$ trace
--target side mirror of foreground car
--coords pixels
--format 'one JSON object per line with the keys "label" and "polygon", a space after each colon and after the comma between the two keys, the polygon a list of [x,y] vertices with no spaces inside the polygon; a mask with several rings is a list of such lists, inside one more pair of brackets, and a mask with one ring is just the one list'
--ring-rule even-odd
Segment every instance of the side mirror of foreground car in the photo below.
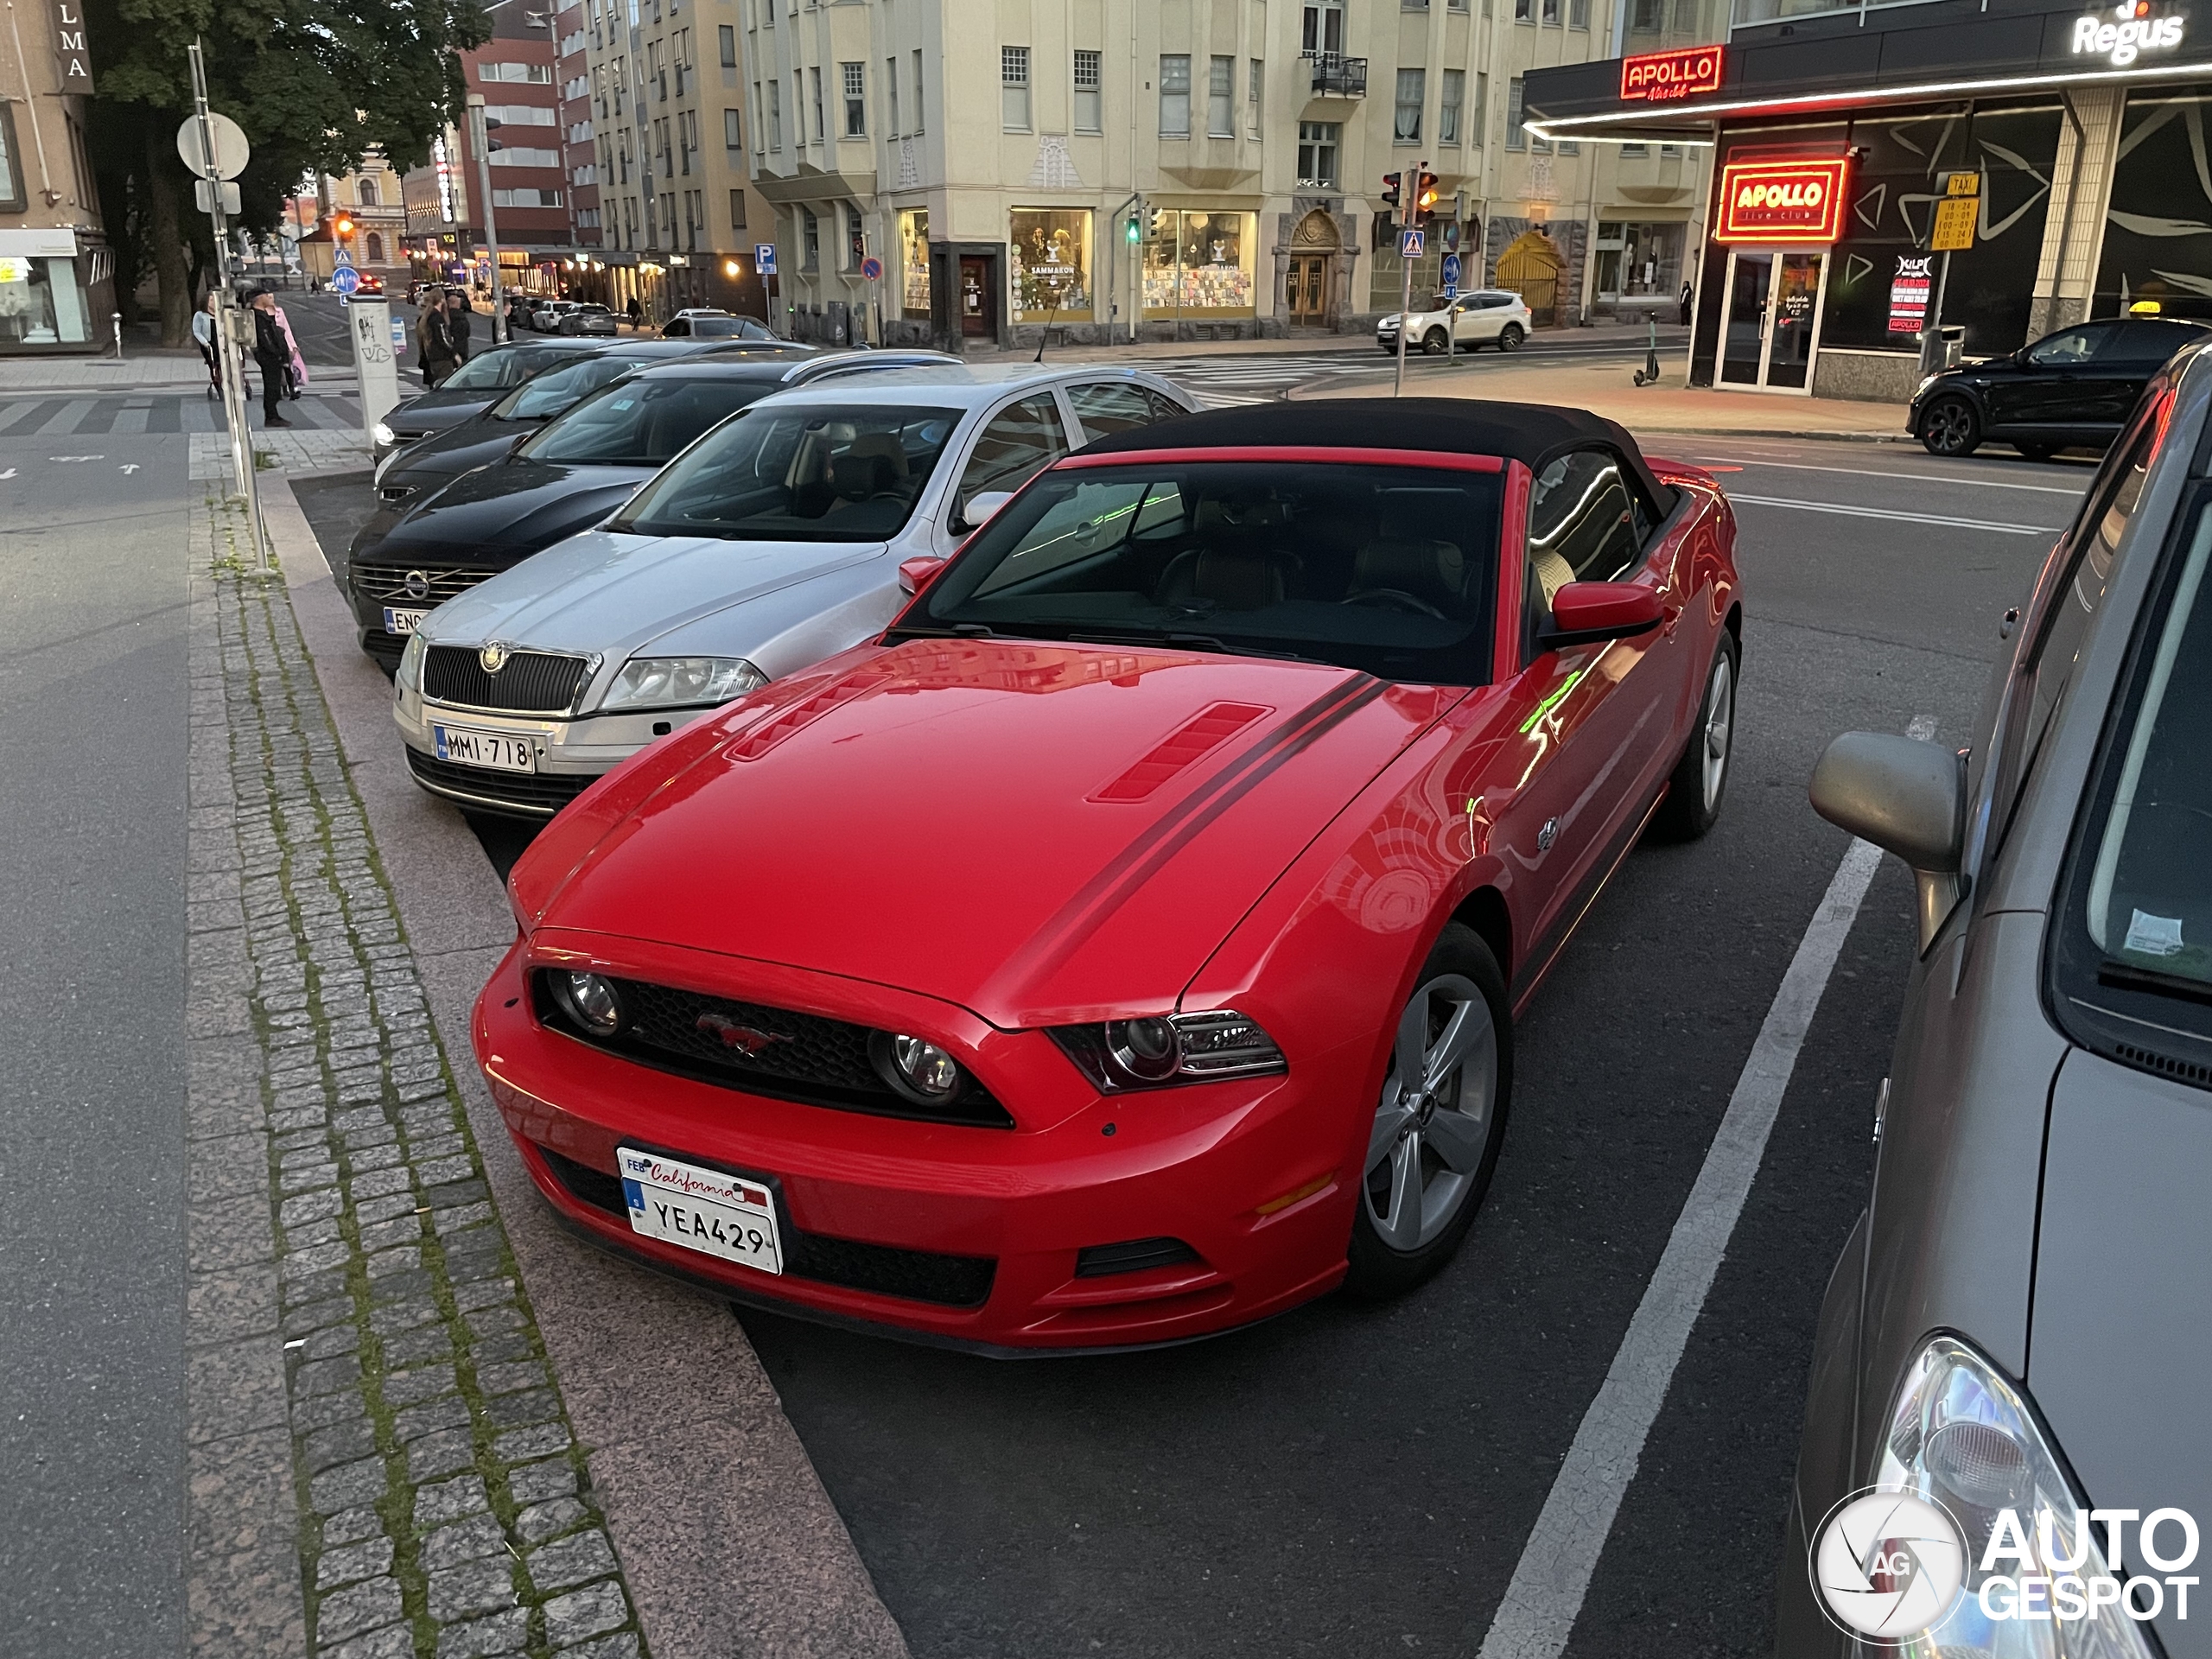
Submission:
{"label": "side mirror of foreground car", "polygon": [[1553,596],[1551,622],[1538,634],[1538,645],[1549,649],[1640,635],[1658,626],[1663,616],[1658,591],[1638,583],[1586,582],[1563,584]]}
{"label": "side mirror of foreground car", "polygon": [[931,555],[907,558],[899,564],[898,574],[899,584],[907,594],[918,594],[926,588],[944,568],[947,561]]}
{"label": "side mirror of foreground car", "polygon": [[1843,734],[1829,745],[1815,769],[1808,791],[1811,805],[1822,817],[1900,858],[1914,871],[1918,889],[1918,943],[1924,952],[1961,898],[1966,791],[1964,756],[1928,741],[1892,734],[1857,732]]}
{"label": "side mirror of foreground car", "polygon": [[969,498],[962,509],[961,524],[954,528],[972,530],[980,528],[987,523],[1013,499],[1012,492],[984,491]]}

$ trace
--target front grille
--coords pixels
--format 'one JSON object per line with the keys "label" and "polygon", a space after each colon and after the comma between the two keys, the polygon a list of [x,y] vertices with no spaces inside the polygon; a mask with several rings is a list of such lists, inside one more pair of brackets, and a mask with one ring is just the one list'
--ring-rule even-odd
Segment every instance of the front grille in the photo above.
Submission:
{"label": "front grille", "polygon": [[437,792],[486,810],[537,819],[550,818],[597,779],[592,777],[567,774],[510,772],[461,765],[405,746],[410,769],[418,782]]}
{"label": "front grille", "polygon": [[[351,567],[354,592],[362,597],[405,607],[435,607],[486,581],[494,572],[488,569],[433,569],[410,565],[356,563]],[[426,591],[418,596],[406,592],[407,576],[417,572],[427,579]]]}
{"label": "front grille", "polygon": [[364,632],[363,645],[365,652],[375,659],[390,673],[395,670],[404,652],[407,637],[388,632],[380,629],[370,628]]}
{"label": "front grille", "polygon": [[[810,1233],[797,1229],[779,1206],[779,1219],[785,1272],[791,1275],[874,1294],[955,1307],[979,1307],[988,1300],[995,1277],[995,1259],[918,1251]],[[629,1214],[619,1177],[582,1164],[534,1141],[533,1145],[565,1189],[579,1201],[626,1222]]]}
{"label": "front grille", "polygon": [[1197,1262],[1201,1260],[1197,1251],[1183,1241],[1170,1237],[1157,1237],[1107,1245],[1084,1248],[1078,1251],[1075,1275],[1078,1278],[1103,1277]]}
{"label": "front grille", "polygon": [[396,503],[410,499],[418,492],[419,486],[402,484],[378,486],[377,493],[380,500],[386,503]]}
{"label": "front grille", "polygon": [[536,998],[540,1017],[556,1028],[643,1064],[723,1087],[817,1106],[921,1120],[996,1128],[1013,1128],[1012,1116],[971,1076],[963,1093],[944,1107],[925,1107],[909,1101],[886,1084],[871,1059],[872,1028],[823,1017],[735,1001],[683,989],[627,980],[614,981],[627,1017],[623,1029],[611,1040],[591,1037],[567,1019],[540,976]]}
{"label": "front grille", "polygon": [[540,714],[566,713],[572,708],[588,673],[591,664],[584,658],[530,651],[513,651],[496,675],[485,671],[475,647],[432,645],[425,652],[423,696],[435,702],[492,710]]}

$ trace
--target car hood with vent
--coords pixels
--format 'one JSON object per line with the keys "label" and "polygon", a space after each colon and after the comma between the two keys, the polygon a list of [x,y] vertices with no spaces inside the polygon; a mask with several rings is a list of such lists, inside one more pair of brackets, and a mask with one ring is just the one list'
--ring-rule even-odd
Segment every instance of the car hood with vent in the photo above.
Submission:
{"label": "car hood with vent", "polygon": [[[959,639],[861,650],[756,695],[718,720],[716,734],[640,757],[637,767],[674,766],[673,775],[601,835],[588,830],[588,801],[568,835],[556,826],[542,845],[545,859],[580,861],[575,870],[518,870],[517,893],[549,893],[537,922],[807,969],[909,989],[963,1006],[1003,1028],[1034,1027],[1168,1004],[1294,857],[1437,715],[1440,699],[1337,667],[1149,649]],[[645,779],[624,773],[607,793],[633,792]]]}
{"label": "car hood with vent", "polygon": [[[652,537],[593,530],[554,544],[439,607],[421,628],[428,644],[480,645],[494,639],[518,648],[601,657],[613,665],[651,645],[677,652],[749,657],[790,627],[789,606],[758,607],[760,601],[832,574],[882,563],[887,588],[892,580],[886,543],[793,543],[701,537]],[[880,615],[829,649],[850,644],[884,626],[891,607],[887,603]],[[771,676],[797,664],[760,663]]]}

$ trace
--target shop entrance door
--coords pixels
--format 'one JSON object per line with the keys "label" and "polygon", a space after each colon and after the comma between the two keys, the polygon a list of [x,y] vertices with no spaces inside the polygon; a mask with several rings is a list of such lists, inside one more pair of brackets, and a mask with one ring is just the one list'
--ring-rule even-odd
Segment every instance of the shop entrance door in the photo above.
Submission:
{"label": "shop entrance door", "polygon": [[967,338],[995,339],[997,333],[995,295],[991,261],[986,257],[963,255],[959,261],[961,316],[961,334]]}
{"label": "shop entrance door", "polygon": [[1328,270],[1332,255],[1300,255],[1290,259],[1288,279],[1289,316],[1294,327],[1319,327],[1326,322],[1329,308]]}
{"label": "shop entrance door", "polygon": [[1732,249],[1724,296],[1724,327],[1719,380],[1723,385],[1809,394],[1822,310],[1827,251]]}

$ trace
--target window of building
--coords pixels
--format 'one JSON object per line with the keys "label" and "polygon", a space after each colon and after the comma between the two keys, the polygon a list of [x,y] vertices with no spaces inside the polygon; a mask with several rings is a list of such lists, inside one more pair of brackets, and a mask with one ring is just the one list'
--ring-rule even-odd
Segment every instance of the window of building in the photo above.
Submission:
{"label": "window of building", "polygon": [[747,228],[747,213],[746,193],[741,187],[729,189],[729,212],[731,229],[741,231]]}
{"label": "window of building", "polygon": [[1560,21],[1559,0],[1541,0],[1541,22],[1548,26],[1557,26]]}
{"label": "window of building", "polygon": [[1663,21],[1663,0],[1633,0],[1630,28],[1637,32],[1657,32],[1662,29]]}
{"label": "window of building", "polygon": [[819,239],[819,222],[817,217],[810,209],[802,207],[799,210],[802,232],[802,269],[810,270],[818,269],[820,257]]}
{"label": "window of building", "polygon": [[1256,307],[1254,260],[1256,240],[1255,215],[1233,212],[1181,212],[1163,209],[1152,211],[1144,255],[1143,309],[1147,318],[1163,320],[1250,315]]}
{"label": "window of building", "polygon": [[1516,22],[1528,23],[1534,22],[1533,0],[1514,0],[1514,18]]}
{"label": "window of building", "polygon": [[780,102],[780,81],[772,81],[766,84],[766,97],[768,130],[768,148],[772,152],[780,153],[783,146]]}
{"label": "window of building", "polygon": [[848,203],[842,208],[845,226],[845,269],[855,271],[868,257],[863,219],[861,210],[856,205]]}
{"label": "window of building", "polygon": [[927,317],[931,304],[931,287],[928,256],[928,214],[925,208],[904,211],[898,215],[899,244],[901,306],[907,317]]}
{"label": "window of building", "polygon": [[1001,46],[1002,129],[1010,131],[1027,131],[1031,127],[1029,48],[1015,46]]}
{"label": "window of building", "polygon": [[382,237],[378,232],[369,232],[365,238],[365,257],[371,264],[382,264],[385,260],[385,249]]}
{"label": "window of building", "polygon": [[1073,53],[1073,130],[1080,133],[1096,133],[1103,130],[1102,107],[1103,54],[1100,51],[1078,49]]}
{"label": "window of building", "polygon": [[1233,124],[1234,58],[1224,55],[1215,55],[1210,59],[1209,92],[1207,132],[1210,137],[1232,137],[1236,134]]}
{"label": "window of building", "polygon": [[1475,99],[1470,123],[1473,144],[1482,146],[1486,142],[1488,74],[1478,71],[1475,77]]}
{"label": "window of building", "polygon": [[742,123],[741,111],[733,108],[724,108],[724,130],[725,148],[733,158],[741,153],[743,146]]}
{"label": "window of building", "polygon": [[724,24],[718,27],[718,39],[721,66],[727,68],[735,68],[738,61],[734,25]]}
{"label": "window of building", "polygon": [[1639,158],[1648,156],[1649,150],[1648,144],[1641,143],[1624,143],[1620,149],[1620,155],[1624,158]]}
{"label": "window of building", "polygon": [[1522,125],[1523,106],[1523,82],[1520,76],[1510,78],[1506,125],[1505,148],[1510,150],[1521,150],[1526,147],[1526,135]]}
{"label": "window of building", "polygon": [[1014,209],[1010,217],[1014,321],[1090,321],[1094,312],[1090,264],[1093,214],[1087,209]]}
{"label": "window of building", "polygon": [[359,205],[365,207],[378,207],[377,183],[373,179],[363,178],[358,181],[357,192]]}
{"label": "window of building", "polygon": [[1590,26],[1590,0],[1570,0],[1568,16],[1569,27],[1576,29],[1587,30]]}
{"label": "window of building", "polygon": [[1446,69],[1441,74],[1439,131],[1439,142],[1445,144],[1458,144],[1461,140],[1460,124],[1465,73],[1459,69]]}
{"label": "window of building", "polygon": [[1341,143],[1341,123],[1300,122],[1297,161],[1297,182],[1300,188],[1338,188],[1340,179],[1339,159]]}
{"label": "window of building", "polygon": [[1400,143],[1418,143],[1421,136],[1421,118],[1425,92],[1425,70],[1419,68],[1400,68],[1396,74],[1395,107],[1394,124],[1394,142]]}
{"label": "window of building", "polygon": [[902,134],[899,116],[899,94],[897,58],[886,59],[886,74],[884,83],[887,102],[887,136],[896,138]]}
{"label": "window of building", "polygon": [[1163,54],[1160,60],[1160,134],[1165,137],[1188,137],[1191,129],[1191,58],[1186,54]]}
{"label": "window of building", "polygon": [[818,143],[826,143],[828,130],[825,119],[821,69],[816,66],[808,71],[811,94],[811,111],[815,140]]}
{"label": "window of building", "polygon": [[1320,0],[1320,3],[1308,3],[1304,6],[1301,26],[1301,52],[1307,56],[1330,56],[1342,54],[1344,40],[1344,12],[1342,0]]}
{"label": "window of building", "polygon": [[912,66],[914,118],[914,135],[918,136],[925,132],[925,87],[922,49],[918,48],[913,51]]}
{"label": "window of building", "polygon": [[844,136],[848,137],[865,137],[864,82],[864,65],[860,62],[844,62],[841,67],[842,87],[844,103]]}
{"label": "window of building", "polygon": [[1264,60],[1255,57],[1248,61],[1248,131],[1252,137],[1258,138],[1263,136],[1262,92],[1264,81]]}

